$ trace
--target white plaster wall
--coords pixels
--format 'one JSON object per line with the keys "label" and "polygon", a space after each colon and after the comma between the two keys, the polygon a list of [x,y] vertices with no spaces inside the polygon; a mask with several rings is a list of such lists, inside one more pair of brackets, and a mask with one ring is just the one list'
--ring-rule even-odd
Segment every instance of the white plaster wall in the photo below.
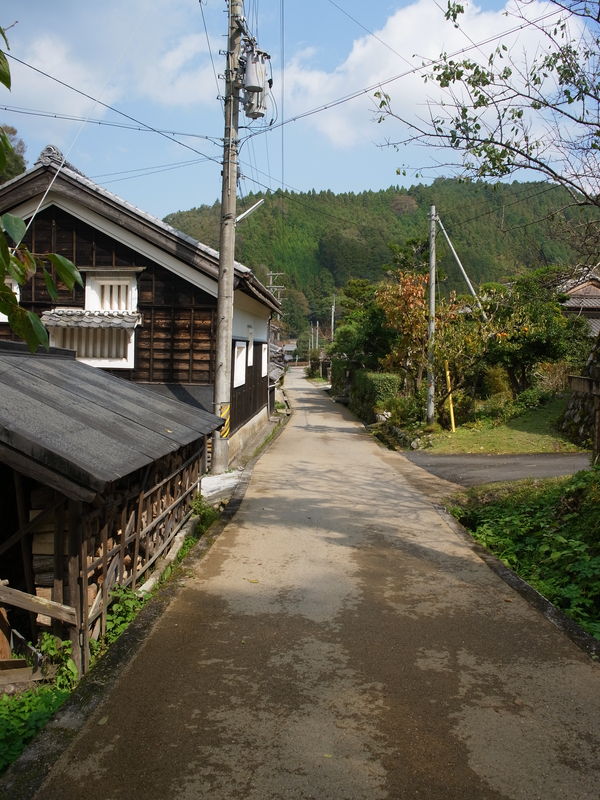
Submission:
{"label": "white plaster wall", "polygon": [[268,325],[270,314],[269,309],[262,305],[257,301],[237,290],[234,294],[233,338],[248,340],[249,336],[249,326],[252,326],[254,342],[264,342],[268,341]]}

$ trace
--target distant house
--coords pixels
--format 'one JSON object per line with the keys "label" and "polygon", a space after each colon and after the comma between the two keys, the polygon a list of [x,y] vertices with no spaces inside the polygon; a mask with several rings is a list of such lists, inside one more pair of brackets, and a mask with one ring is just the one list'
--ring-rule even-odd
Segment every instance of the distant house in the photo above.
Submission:
{"label": "distant house", "polygon": [[210,413],[153,393],[146,388],[76,361],[72,352],[54,349],[33,355],[20,343],[0,342],[0,506],[3,515],[0,530],[0,660],[15,631],[34,642],[40,630],[51,630],[73,642],[73,655],[82,672],[88,668],[90,639],[104,635],[111,590],[116,586],[137,587],[145,581],[160,556],[165,553],[189,516],[189,505],[205,469],[208,438],[224,421]]}
{"label": "distant house", "polygon": [[[24,240],[35,253],[56,252],[74,261],[84,277],[84,288],[61,289],[57,303],[52,300],[39,274],[20,290],[21,305],[38,313],[49,332],[51,345],[76,351],[77,359],[206,411],[213,411],[218,269],[219,253],[115,196],[83,175],[52,146],[45,148],[34,167],[0,187],[0,213],[10,212],[28,220],[36,214]],[[232,391],[230,457],[234,456],[244,439],[268,419],[268,349],[270,318],[280,304],[247,267],[236,262],[232,351]],[[0,340],[14,338],[6,322],[0,320]]]}
{"label": "distant house", "polygon": [[590,328],[590,336],[597,337],[600,333],[600,276],[591,272],[584,278],[571,281],[564,286],[564,291],[569,297],[562,305],[567,313],[576,315],[584,318],[588,321]]}

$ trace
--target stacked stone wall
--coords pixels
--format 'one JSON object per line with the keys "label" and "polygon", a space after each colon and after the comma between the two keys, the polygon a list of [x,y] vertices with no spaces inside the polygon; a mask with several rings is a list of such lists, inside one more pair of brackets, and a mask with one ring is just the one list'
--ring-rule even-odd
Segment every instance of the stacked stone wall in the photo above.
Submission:
{"label": "stacked stone wall", "polygon": [[[596,410],[598,406],[599,398],[591,394],[573,391],[560,425],[561,430],[571,439],[582,446],[592,447],[594,440]],[[591,353],[585,368],[583,375],[595,381],[600,381],[600,336]]]}

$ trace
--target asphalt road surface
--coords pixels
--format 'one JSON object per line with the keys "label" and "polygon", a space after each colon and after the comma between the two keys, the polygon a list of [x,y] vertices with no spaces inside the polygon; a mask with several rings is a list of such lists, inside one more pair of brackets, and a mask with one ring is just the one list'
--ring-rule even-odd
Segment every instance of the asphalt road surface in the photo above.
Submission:
{"label": "asphalt road surface", "polygon": [[402,454],[413,463],[437,476],[464,486],[470,486],[493,482],[508,481],[527,478],[544,478],[570,475],[590,467],[590,455],[586,453],[562,454],[494,455],[467,454],[463,455],[447,455],[431,453],[427,451],[409,451]]}
{"label": "asphalt road surface", "polygon": [[[294,412],[287,427],[257,464],[241,507],[205,556],[196,563],[108,695],[66,747],[36,797],[40,800],[171,800],[597,800],[600,783],[600,667],[498,577],[430,500],[429,489],[438,481],[400,455],[380,448],[348,413],[292,370],[287,381]],[[59,716],[55,724],[69,732],[70,718]]]}

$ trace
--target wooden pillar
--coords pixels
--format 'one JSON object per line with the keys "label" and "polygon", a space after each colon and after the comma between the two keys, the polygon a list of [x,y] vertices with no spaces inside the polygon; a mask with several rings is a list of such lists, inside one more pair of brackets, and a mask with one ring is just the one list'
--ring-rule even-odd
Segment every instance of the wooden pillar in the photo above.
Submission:
{"label": "wooden pillar", "polygon": [[[8,621],[6,609],[0,605],[0,660],[6,659],[10,659],[11,655],[10,636],[10,627]],[[0,582],[7,585],[8,581],[7,581]]]}
{"label": "wooden pillar", "polygon": [[82,534],[82,504],[78,501],[70,500],[68,510],[68,587],[67,596],[69,605],[75,608],[76,614],[76,625],[69,627],[69,637],[73,645],[72,656],[79,673],[83,674],[84,663],[83,652],[83,642],[81,634],[82,618],[82,571],[80,545]]}
{"label": "wooden pillar", "polygon": [[595,397],[595,421],[594,438],[592,458],[592,465],[600,464],[600,397]]}
{"label": "wooden pillar", "polygon": [[[36,594],[33,568],[31,544],[31,533],[21,537],[20,543],[25,586],[28,593],[34,596]],[[26,499],[23,481],[21,474],[14,470],[13,472],[19,529],[23,529],[27,525],[29,513],[29,505]],[[35,640],[37,631],[36,626],[36,614],[30,613],[29,618],[32,640]]]}
{"label": "wooden pillar", "polygon": [[[54,515],[54,543],[53,566],[53,581],[52,600],[59,603],[64,603],[65,565],[65,505],[61,504],[56,509]],[[53,619],[52,624],[53,633],[63,639],[65,626],[60,620]]]}

